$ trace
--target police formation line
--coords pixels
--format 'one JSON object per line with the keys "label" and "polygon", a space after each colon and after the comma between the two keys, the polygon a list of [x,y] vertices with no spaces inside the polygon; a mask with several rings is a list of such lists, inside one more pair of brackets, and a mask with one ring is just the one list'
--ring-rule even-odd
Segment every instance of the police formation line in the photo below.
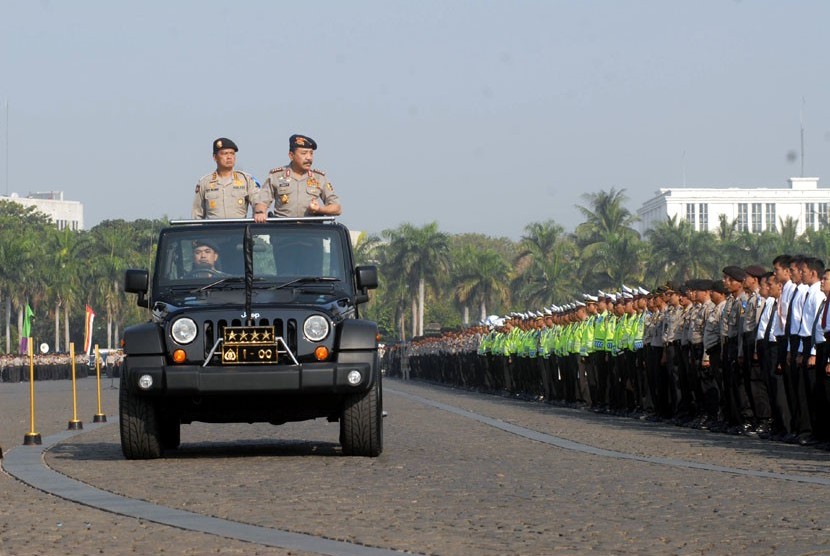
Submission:
{"label": "police formation line", "polygon": [[773,260],[773,268],[725,266],[721,280],[693,279],[681,284],[667,283],[651,291],[623,286],[620,292],[588,294],[564,306],[555,305],[536,311],[509,314],[485,325],[389,347],[384,357],[385,369],[396,375],[408,362],[412,377],[487,391],[505,391],[516,395],[589,407],[596,411],[630,415],[652,420],[667,420],[682,426],[768,438],[805,445],[830,443],[830,325],[827,298],[830,294],[830,271],[821,260],[811,257],[782,255]]}
{"label": "police formation line", "polygon": [[269,215],[279,217],[334,216],[341,214],[340,201],[330,180],[324,172],[312,167],[316,142],[308,136],[295,134],[289,138],[289,164],[271,169],[263,185],[249,173],[236,169],[237,144],[224,136],[213,141],[212,147],[216,170],[201,177],[196,184],[191,213],[192,219],[245,218],[251,208],[255,222],[265,222]]}
{"label": "police formation line", "polygon": [[[34,355],[32,361],[35,381],[50,380],[66,380],[72,377],[72,367],[69,354],[48,354],[46,355]],[[30,374],[30,364],[28,356],[7,354],[0,356],[0,382],[6,383],[21,382],[28,382]],[[123,352],[119,351],[110,353],[101,360],[101,370],[110,377],[116,378],[120,376],[120,371],[123,364]],[[75,357],[76,378],[84,378],[95,374],[95,369],[87,366],[87,355],[80,354]]]}

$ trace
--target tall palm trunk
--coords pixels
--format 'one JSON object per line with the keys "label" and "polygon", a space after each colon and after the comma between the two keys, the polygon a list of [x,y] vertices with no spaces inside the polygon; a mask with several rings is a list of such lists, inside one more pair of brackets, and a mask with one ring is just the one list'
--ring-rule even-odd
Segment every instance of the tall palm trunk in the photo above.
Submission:
{"label": "tall palm trunk", "polygon": [[418,297],[419,301],[418,314],[418,329],[419,335],[423,336],[424,330],[424,315],[425,293],[425,280],[422,276],[419,280],[419,293]]}
{"label": "tall palm trunk", "polygon": [[411,299],[412,321],[412,333],[411,338],[418,336],[418,327],[417,325],[418,321],[417,317],[418,313],[417,297],[413,296]]}
{"label": "tall palm trunk", "polygon": [[24,315],[25,307],[24,303],[18,311],[18,328],[17,326],[18,334],[18,339],[19,339],[17,352],[20,352],[20,347],[22,344],[22,336]]}
{"label": "tall palm trunk", "polygon": [[65,351],[68,351],[68,347],[70,342],[69,313],[70,312],[68,303],[64,305],[64,343]]}
{"label": "tall palm trunk", "polygon": [[470,311],[468,305],[464,305],[463,310],[463,323],[465,326],[469,324],[469,315]]}
{"label": "tall palm trunk", "polygon": [[480,307],[480,319],[482,322],[487,318],[487,314],[485,300],[482,296]]}
{"label": "tall palm trunk", "polygon": [[60,324],[61,304],[59,300],[56,303],[54,315],[55,323],[55,333],[54,340],[55,338],[54,348],[54,352],[60,352]]}
{"label": "tall palm trunk", "polygon": [[112,316],[108,311],[107,318],[107,349],[111,349],[112,345],[112,338],[113,320]]}
{"label": "tall palm trunk", "polygon": [[10,344],[11,337],[10,333],[11,313],[11,297],[6,297],[5,301],[6,309],[5,313],[6,339],[6,353],[11,353]]}

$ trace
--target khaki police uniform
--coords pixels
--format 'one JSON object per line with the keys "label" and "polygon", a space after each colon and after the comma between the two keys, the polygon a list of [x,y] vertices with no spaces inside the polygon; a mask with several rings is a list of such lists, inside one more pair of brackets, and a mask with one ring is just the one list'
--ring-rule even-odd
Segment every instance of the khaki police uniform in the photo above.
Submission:
{"label": "khaki police uniform", "polygon": [[216,172],[204,176],[197,182],[192,209],[192,219],[246,218],[248,211],[248,207],[253,205],[258,197],[259,187],[255,179],[249,173],[234,170],[228,178],[220,178]]}
{"label": "khaki police uniform", "polygon": [[267,207],[274,203],[274,212],[277,217],[293,217],[314,216],[308,212],[308,207],[313,200],[317,200],[319,206],[339,204],[339,200],[330,181],[322,171],[314,169],[300,176],[296,176],[291,170],[289,166],[283,166],[271,170],[259,193],[258,203],[264,203]]}

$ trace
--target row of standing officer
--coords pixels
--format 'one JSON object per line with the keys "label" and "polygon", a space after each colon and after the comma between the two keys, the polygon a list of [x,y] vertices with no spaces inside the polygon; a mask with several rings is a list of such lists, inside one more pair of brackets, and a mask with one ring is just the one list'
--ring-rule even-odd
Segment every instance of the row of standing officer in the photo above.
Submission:
{"label": "row of standing officer", "polygon": [[[609,312],[603,299],[586,296],[587,304],[579,302],[560,314],[536,315],[536,326],[528,326],[528,319],[509,319],[505,327],[484,337],[478,352],[502,363],[510,376],[522,382],[517,388],[533,388],[539,373],[526,374],[524,358],[543,358],[541,377],[545,395],[586,402],[594,406],[652,412],[694,426],[783,438],[805,444],[827,439],[830,390],[827,340],[830,331],[823,288],[830,292],[830,272],[825,273],[822,261],[808,257],[783,256],[775,259],[773,273],[757,265],[744,268],[729,265],[723,269],[723,281],[691,280],[679,288],[670,284],[647,298],[645,311],[634,299],[634,310],[629,312],[626,297]],[[549,387],[561,381],[564,391],[558,394]],[[794,282],[803,295],[793,296]],[[543,370],[549,357],[552,370]]]}
{"label": "row of standing officer", "polygon": [[270,208],[273,204],[273,215],[278,217],[339,216],[342,210],[339,199],[325,173],[312,167],[317,143],[308,136],[296,134],[289,138],[289,163],[271,170],[262,187],[251,174],[235,169],[238,147],[231,139],[219,138],[213,141],[212,147],[216,170],[200,178],[196,185],[191,215],[193,219],[244,218],[248,215],[249,207],[253,209],[253,217],[256,222],[266,222]]}

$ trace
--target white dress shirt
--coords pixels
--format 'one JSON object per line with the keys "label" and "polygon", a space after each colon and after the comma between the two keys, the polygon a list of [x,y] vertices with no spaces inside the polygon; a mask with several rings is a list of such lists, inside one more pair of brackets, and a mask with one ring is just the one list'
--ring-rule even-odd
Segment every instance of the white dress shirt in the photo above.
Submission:
{"label": "white dress shirt", "polygon": [[772,342],[776,342],[776,336],[783,336],[783,326],[777,316],[777,314],[772,314],[773,306],[775,306],[776,298],[770,297],[766,297],[761,311],[756,333],[756,341],[760,341],[765,339],[767,327],[770,325],[770,320],[772,320],[772,326],[769,335],[766,339]]}
{"label": "white dress shirt", "polygon": [[818,281],[809,286],[807,295],[803,305],[800,331],[799,335],[803,337],[810,337],[813,332],[813,325],[821,303],[826,299],[826,295],[821,291],[820,282]]}

